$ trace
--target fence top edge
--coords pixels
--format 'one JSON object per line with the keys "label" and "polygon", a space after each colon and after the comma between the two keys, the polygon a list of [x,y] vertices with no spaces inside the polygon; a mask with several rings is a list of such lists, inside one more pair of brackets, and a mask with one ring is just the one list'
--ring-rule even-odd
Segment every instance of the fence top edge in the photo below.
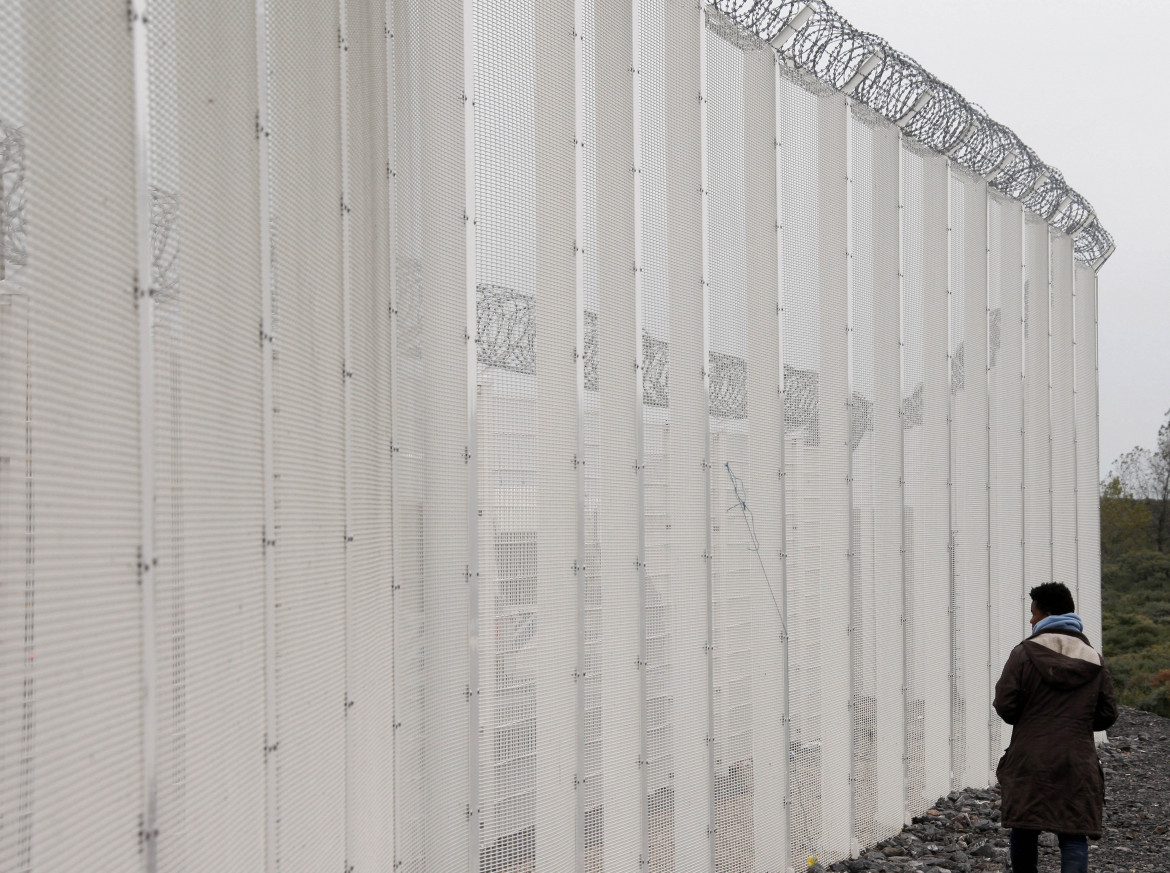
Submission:
{"label": "fence top edge", "polygon": [[742,28],[751,39],[770,45],[781,63],[800,70],[858,101],[901,129],[910,138],[987,181],[989,187],[1018,201],[1054,228],[1073,237],[1075,257],[1098,271],[1115,249],[1115,243],[1087,199],[1069,185],[1058,169],[1044,162],[1019,136],[907,55],[894,49],[883,38],[857,29],[824,0],[714,0],[706,6],[718,18]]}

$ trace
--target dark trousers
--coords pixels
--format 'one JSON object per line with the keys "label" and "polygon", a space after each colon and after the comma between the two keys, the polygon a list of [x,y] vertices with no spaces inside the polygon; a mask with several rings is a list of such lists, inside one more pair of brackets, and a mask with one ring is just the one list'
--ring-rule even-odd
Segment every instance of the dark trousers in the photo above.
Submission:
{"label": "dark trousers", "polygon": [[[1038,840],[1040,831],[1017,828],[1012,828],[1010,836],[1010,852],[1013,873],[1036,873],[1038,860]],[[1088,841],[1085,835],[1063,834],[1057,834],[1061,854],[1061,873],[1088,873]]]}

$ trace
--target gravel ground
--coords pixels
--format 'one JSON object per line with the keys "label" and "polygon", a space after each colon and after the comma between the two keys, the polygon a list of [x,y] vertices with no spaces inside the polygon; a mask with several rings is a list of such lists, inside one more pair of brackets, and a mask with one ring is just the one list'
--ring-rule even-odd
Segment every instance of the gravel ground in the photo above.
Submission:
{"label": "gravel ground", "polygon": [[1098,748],[1106,778],[1106,806],[1103,838],[1098,844],[1090,843],[1090,869],[1098,873],[1135,873],[1147,871],[1170,872],[1170,719],[1122,706],[1119,720],[1109,732],[1109,743]]}
{"label": "gravel ground", "polygon": [[[1106,805],[1104,834],[1101,841],[1090,841],[1090,871],[1102,873],[1170,873],[1170,720],[1123,706],[1119,720],[1109,733],[1109,743],[1098,749],[1106,775]],[[954,791],[897,835],[864,852],[860,858],[835,863],[823,869],[837,873],[978,873],[1010,870],[1007,860],[1008,832],[999,826],[999,793],[997,788]],[[1041,838],[1040,873],[1058,873],[1060,864],[1055,835],[1045,834]],[[810,873],[820,873],[819,864]]]}

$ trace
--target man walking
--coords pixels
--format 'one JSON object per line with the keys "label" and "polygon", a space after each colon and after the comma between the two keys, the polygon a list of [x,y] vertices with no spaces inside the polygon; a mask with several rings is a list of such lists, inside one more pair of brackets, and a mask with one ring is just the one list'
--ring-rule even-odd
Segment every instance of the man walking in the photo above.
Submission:
{"label": "man walking", "polygon": [[1033,634],[1013,649],[996,684],[995,709],[1006,723],[1014,726],[1011,742],[996,771],[1002,789],[1002,825],[1011,828],[1011,860],[1014,873],[1037,873],[1037,841],[1041,830],[1056,833],[1061,849],[1061,873],[1088,873],[1088,837],[1101,837],[1104,796],[1104,781],[1092,732],[1106,729],[1116,721],[1117,711],[1110,675],[1102,657],[1090,645],[1067,586],[1053,581],[1030,590]]}

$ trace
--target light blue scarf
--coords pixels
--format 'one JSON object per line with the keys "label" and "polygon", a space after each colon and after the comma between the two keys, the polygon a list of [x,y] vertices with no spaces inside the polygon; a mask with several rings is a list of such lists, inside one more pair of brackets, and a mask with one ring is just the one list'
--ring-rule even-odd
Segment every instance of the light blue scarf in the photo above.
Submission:
{"label": "light blue scarf", "polygon": [[1036,624],[1033,629],[1032,635],[1049,630],[1071,630],[1079,633],[1083,631],[1083,621],[1075,611],[1070,613],[1047,616]]}

